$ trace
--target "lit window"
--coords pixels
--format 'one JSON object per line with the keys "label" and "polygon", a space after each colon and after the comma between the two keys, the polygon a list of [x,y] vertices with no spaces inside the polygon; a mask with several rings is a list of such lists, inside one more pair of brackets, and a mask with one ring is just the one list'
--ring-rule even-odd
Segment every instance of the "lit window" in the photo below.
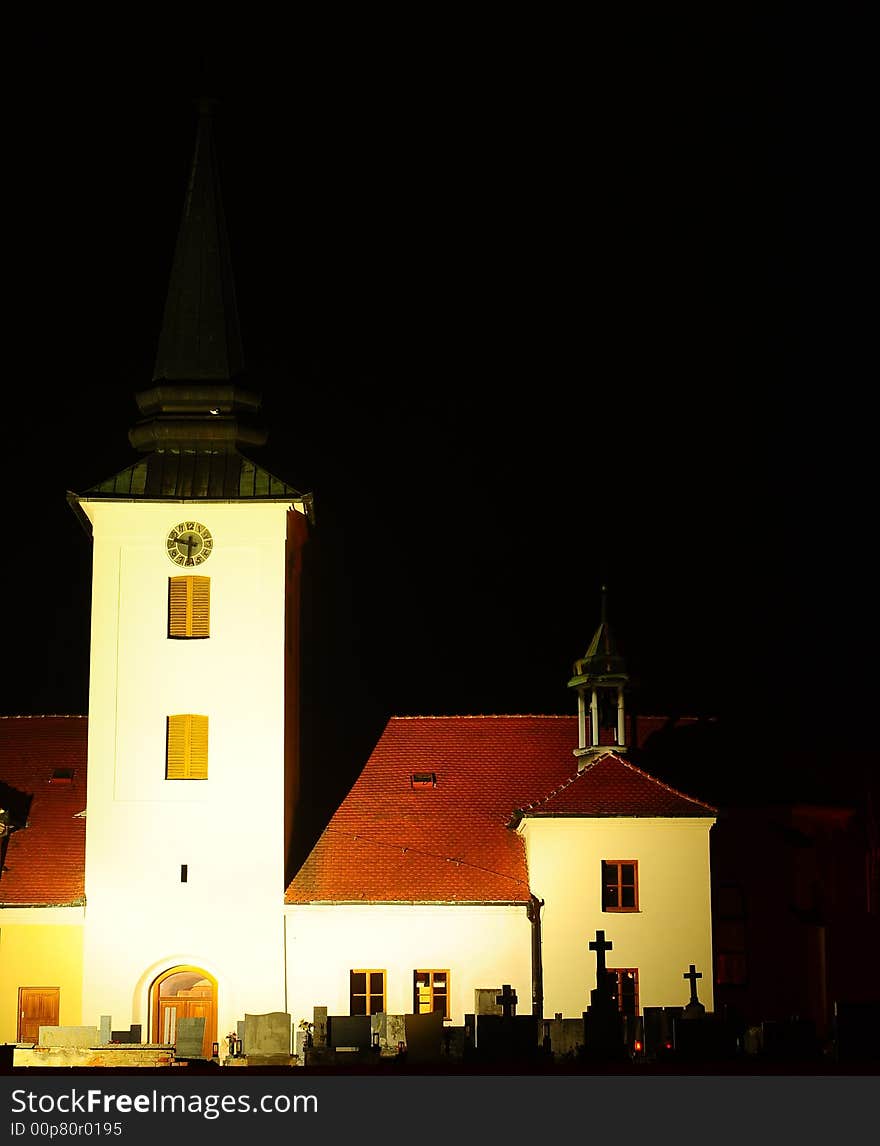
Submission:
{"label": "lit window", "polygon": [[414,988],[413,1009],[416,1014],[439,1012],[447,1019],[449,1015],[449,972],[445,970],[415,970],[414,975]]}
{"label": "lit window", "polygon": [[350,1015],[358,1015],[377,1014],[385,1011],[385,970],[359,969],[350,971]]}
{"label": "lit window", "polygon": [[166,761],[166,779],[171,780],[198,779],[207,779],[208,771],[208,717],[203,715],[181,714],[167,716]]}
{"label": "lit window", "polygon": [[633,968],[615,969],[608,968],[606,972],[610,989],[620,1012],[625,1015],[632,1016],[637,1016],[639,1011],[638,970]]}
{"label": "lit window", "polygon": [[183,639],[208,638],[210,629],[210,578],[202,576],[189,575],[169,578],[168,613],[168,638]]}
{"label": "lit window", "polygon": [[612,912],[634,912],[639,910],[638,891],[638,861],[629,860],[625,861],[602,861],[602,910]]}

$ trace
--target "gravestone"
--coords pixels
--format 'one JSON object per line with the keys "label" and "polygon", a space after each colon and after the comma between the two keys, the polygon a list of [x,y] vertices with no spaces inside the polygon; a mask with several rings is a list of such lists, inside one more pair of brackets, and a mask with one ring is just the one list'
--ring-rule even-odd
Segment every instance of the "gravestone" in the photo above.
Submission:
{"label": "gravestone", "polygon": [[328,1007],[322,1006],[314,1006],[313,1011],[312,1042],[313,1047],[321,1048],[327,1046]]}
{"label": "gravestone", "polygon": [[99,1041],[102,1045],[110,1043],[112,1039],[112,1017],[109,1015],[101,1015],[99,1023]]}
{"label": "gravestone", "polygon": [[328,1016],[328,1045],[333,1051],[347,1053],[358,1052],[362,1054],[370,1051],[372,1047],[371,1017],[367,1015],[357,1015],[353,1016]]}
{"label": "gravestone", "polygon": [[461,1026],[454,1027],[444,1026],[442,1034],[444,1059],[459,1062],[465,1057],[465,1028]]}
{"label": "gravestone", "polygon": [[249,1065],[285,1065],[289,1063],[291,1051],[291,1015],[286,1012],[271,1012],[259,1015],[245,1014],[243,1050]]}
{"label": "gravestone", "polygon": [[643,1008],[644,1030],[644,1043],[646,1056],[653,1058],[661,1058],[670,1057],[674,1050],[674,1035],[673,1020],[666,1008],[654,1006]]}
{"label": "gravestone", "polygon": [[371,1029],[372,1045],[374,1050],[378,1047],[380,1054],[386,1057],[399,1054],[400,1045],[406,1043],[405,1020],[404,1015],[393,1015],[382,1012],[371,1016]]}
{"label": "gravestone", "polygon": [[204,1016],[200,1017],[181,1017],[177,1022],[175,1048],[175,1056],[179,1059],[200,1059],[204,1058],[203,1051],[204,1030],[206,1021]]}
{"label": "gravestone", "polygon": [[501,991],[496,997],[496,1005],[500,1007],[502,1016],[509,1018],[515,1016],[518,999],[516,992],[512,988],[510,984],[504,984]]}
{"label": "gravestone", "polygon": [[501,1006],[497,1003],[497,999],[501,991],[501,987],[496,988],[475,988],[475,1015],[479,1016],[483,1014],[496,1015],[500,1016],[503,1012]]}
{"label": "gravestone", "polygon": [[406,1058],[408,1064],[426,1064],[437,1063],[441,1060],[443,1052],[443,1016],[439,1011],[423,1014],[406,1014],[405,1021]]}
{"label": "gravestone", "polygon": [[97,1026],[39,1026],[38,1045],[45,1047],[91,1048],[98,1045],[99,1034]]}
{"label": "gravestone", "polygon": [[114,1043],[131,1044],[141,1044],[142,1040],[142,1028],[141,1024],[132,1024],[130,1028],[123,1030],[111,1031],[111,1037],[110,1041]]}
{"label": "gravestone", "polygon": [[583,1019],[564,1019],[561,1013],[557,1013],[554,1019],[545,1021],[548,1031],[551,1053],[555,1059],[567,1059],[574,1058],[583,1052],[584,1042],[584,1024]]}
{"label": "gravestone", "polygon": [[584,1057],[595,1060],[621,1060],[627,1057],[623,1034],[623,1025],[617,1002],[611,990],[605,962],[605,953],[613,948],[613,944],[605,939],[605,930],[597,930],[595,940],[589,942],[589,949],[595,952],[597,964],[596,977],[597,987],[590,992],[590,1005],[583,1015],[584,1033]]}
{"label": "gravestone", "polygon": [[705,1006],[699,1001],[697,993],[696,980],[703,978],[702,973],[697,971],[693,963],[689,965],[689,971],[683,974],[683,979],[690,981],[690,999],[684,1010],[684,1017],[687,1019],[696,1019],[706,1016]]}
{"label": "gravestone", "polygon": [[463,1042],[463,1057],[466,1059],[472,1057],[475,1051],[476,1023],[476,1014],[468,1013],[464,1015]]}

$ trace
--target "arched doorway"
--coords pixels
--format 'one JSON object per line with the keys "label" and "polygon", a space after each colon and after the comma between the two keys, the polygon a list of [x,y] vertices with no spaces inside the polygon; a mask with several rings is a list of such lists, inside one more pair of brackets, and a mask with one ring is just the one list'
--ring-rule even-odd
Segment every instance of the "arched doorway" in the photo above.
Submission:
{"label": "arched doorway", "polygon": [[153,1041],[159,1043],[176,1043],[177,1022],[182,1018],[205,1017],[205,1023],[202,1056],[207,1059],[211,1058],[212,1044],[217,1041],[217,984],[215,979],[202,969],[191,966],[179,966],[167,970],[154,981],[151,990],[151,1008]]}

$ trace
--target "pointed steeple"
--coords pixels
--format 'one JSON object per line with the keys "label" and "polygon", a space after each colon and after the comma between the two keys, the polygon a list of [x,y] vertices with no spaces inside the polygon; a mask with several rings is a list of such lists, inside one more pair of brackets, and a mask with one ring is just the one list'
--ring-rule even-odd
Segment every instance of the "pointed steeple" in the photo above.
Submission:
{"label": "pointed steeple", "polygon": [[293,500],[313,519],[312,498],[279,479],[239,452],[239,446],[264,444],[266,431],[249,424],[249,418],[260,408],[260,396],[242,386],[243,359],[226,227],[223,213],[213,139],[213,100],[199,100],[195,149],[177,241],[151,388],[135,395],[142,418],[129,432],[129,441],[144,457],[80,494],[67,495],[88,530],[90,526],[78,502],[95,498]]}
{"label": "pointed steeple", "polygon": [[[575,755],[584,758],[597,751],[607,751],[607,747],[625,748],[626,734],[624,700],[624,690],[629,678],[624,659],[612,634],[607,615],[607,587],[602,585],[600,621],[584,656],[575,662],[572,676],[567,687],[576,689],[578,697],[579,741]],[[578,763],[580,768],[586,763],[585,759]]]}
{"label": "pointed steeple", "polygon": [[143,420],[128,433],[132,446],[143,451],[172,448],[231,449],[241,443],[260,445],[267,439],[264,431],[239,423],[237,415],[254,413],[260,406],[260,396],[241,386],[244,364],[228,237],[222,203],[214,141],[214,100],[203,98],[198,101],[198,121],[194,152],[171,272],[151,388],[135,395]]}

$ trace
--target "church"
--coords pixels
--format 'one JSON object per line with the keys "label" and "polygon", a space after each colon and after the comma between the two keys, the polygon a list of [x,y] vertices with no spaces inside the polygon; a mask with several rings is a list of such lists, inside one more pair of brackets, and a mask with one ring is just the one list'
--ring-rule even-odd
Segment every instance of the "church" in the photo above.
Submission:
{"label": "church", "polygon": [[[68,499],[93,545],[88,716],[0,717],[0,1043],[34,1043],[41,1025],[90,1025],[110,1014],[115,1029],[139,1028],[142,1042],[172,1043],[178,1018],[205,1016],[205,1053],[247,1014],[288,1011],[295,1026],[319,1005],[338,1015],[437,1012],[457,1026],[474,1007],[475,991],[512,986],[522,1014],[581,1016],[597,974],[590,939],[604,931],[611,987],[624,1014],[685,1002],[683,974],[692,963],[702,971],[701,1000],[712,1011],[710,836],[716,809],[648,774],[628,758],[662,722],[626,712],[627,671],[604,612],[568,683],[572,715],[392,716],[353,786],[298,869],[290,873],[304,761],[300,759],[300,592],[315,517],[313,499],[248,458],[266,437],[251,424],[261,398],[246,386],[233,279],[214,150],[212,105],[203,100],[151,386],[136,395],[140,418],[129,434],[136,461]],[[235,851],[221,846],[229,823],[237,825]],[[244,802],[258,802],[260,816],[240,816]]]}

